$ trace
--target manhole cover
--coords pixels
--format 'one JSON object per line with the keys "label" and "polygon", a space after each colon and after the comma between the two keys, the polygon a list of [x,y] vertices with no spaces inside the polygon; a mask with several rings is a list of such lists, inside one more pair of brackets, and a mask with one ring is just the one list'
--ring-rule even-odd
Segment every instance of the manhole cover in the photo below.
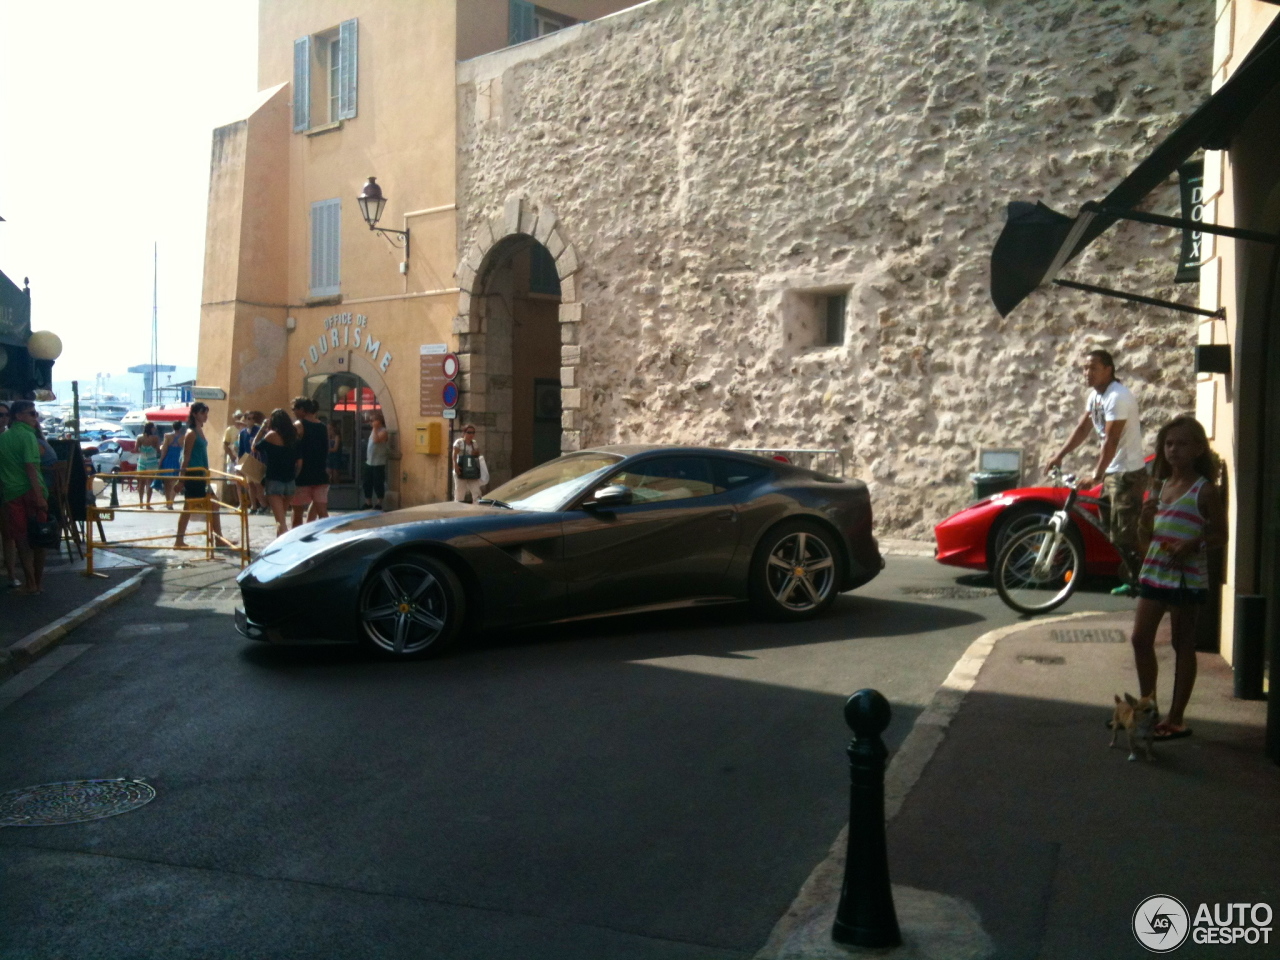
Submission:
{"label": "manhole cover", "polygon": [[1061,643],[1126,643],[1128,638],[1125,632],[1119,629],[1055,629],[1050,631],[1053,641]]}
{"label": "manhole cover", "polygon": [[930,587],[908,587],[901,587],[902,593],[927,599],[979,599],[996,595],[997,591],[991,588],[956,586]]}
{"label": "manhole cover", "polygon": [[1024,663],[1033,663],[1041,665],[1062,665],[1066,663],[1065,658],[1061,656],[1041,655],[1018,655],[1018,661]]}
{"label": "manhole cover", "polygon": [[0,826],[46,826],[78,823],[112,816],[134,810],[155,798],[155,790],[141,780],[101,779],[53,783],[13,790],[0,794]]}

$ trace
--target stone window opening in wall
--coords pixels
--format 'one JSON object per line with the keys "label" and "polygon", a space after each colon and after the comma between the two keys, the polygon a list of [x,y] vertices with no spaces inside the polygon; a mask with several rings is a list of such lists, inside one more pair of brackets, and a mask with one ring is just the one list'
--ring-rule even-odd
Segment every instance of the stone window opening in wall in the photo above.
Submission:
{"label": "stone window opening in wall", "polygon": [[788,290],[783,297],[783,320],[784,342],[789,348],[803,350],[843,346],[846,341],[848,302],[848,288]]}
{"label": "stone window opening in wall", "polygon": [[[295,132],[319,132],[339,126],[341,121],[354,118],[357,114],[358,38],[357,19],[350,19],[331,29],[299,38],[294,43],[293,100],[293,128]],[[313,113],[313,101],[320,110]]]}

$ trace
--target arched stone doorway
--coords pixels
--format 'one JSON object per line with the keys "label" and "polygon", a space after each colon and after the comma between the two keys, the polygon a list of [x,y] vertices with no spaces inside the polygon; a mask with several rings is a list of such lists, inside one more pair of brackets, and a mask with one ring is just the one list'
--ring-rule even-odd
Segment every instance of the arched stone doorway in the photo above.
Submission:
{"label": "arched stone doorway", "polygon": [[581,354],[577,339],[582,307],[577,298],[577,255],[564,238],[553,212],[516,197],[506,203],[503,216],[483,225],[480,237],[458,269],[460,300],[456,322],[462,373],[458,424],[475,422],[493,486],[543,461],[580,446],[580,393],[575,378]]}

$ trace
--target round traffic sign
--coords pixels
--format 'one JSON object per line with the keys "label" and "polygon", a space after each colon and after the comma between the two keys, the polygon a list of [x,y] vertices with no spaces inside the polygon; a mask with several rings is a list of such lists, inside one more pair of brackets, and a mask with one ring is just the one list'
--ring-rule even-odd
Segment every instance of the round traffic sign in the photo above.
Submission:
{"label": "round traffic sign", "polygon": [[450,382],[445,384],[442,393],[443,404],[447,408],[455,408],[459,399],[459,390],[455,383]]}
{"label": "round traffic sign", "polygon": [[459,372],[460,368],[460,364],[458,356],[453,353],[448,353],[443,357],[442,364],[443,375],[449,380],[453,380]]}

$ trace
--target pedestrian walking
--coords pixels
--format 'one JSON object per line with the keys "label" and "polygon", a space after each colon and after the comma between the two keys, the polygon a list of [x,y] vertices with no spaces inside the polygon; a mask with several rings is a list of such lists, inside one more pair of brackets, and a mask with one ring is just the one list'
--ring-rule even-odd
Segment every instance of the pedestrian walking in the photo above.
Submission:
{"label": "pedestrian walking", "polygon": [[283,536],[286,532],[286,505],[291,501],[296,489],[296,476],[301,463],[297,449],[297,432],[289,415],[281,408],[275,408],[254,443],[254,450],[264,456],[266,471],[263,484],[267,501],[276,522],[276,536]]}
{"label": "pedestrian walking", "polygon": [[292,402],[293,415],[297,418],[294,425],[298,432],[298,453],[301,461],[292,502],[293,512],[293,527],[328,516],[327,505],[329,487],[326,463],[328,455],[328,429],[317,419],[318,405],[314,398],[296,397]]}
{"label": "pedestrian walking", "polygon": [[22,596],[41,593],[44,568],[44,548],[32,543],[29,533],[31,524],[48,521],[48,489],[41,474],[41,449],[36,430],[40,419],[33,402],[19,399],[9,406],[9,427],[0,436],[0,493],[9,536],[12,540],[24,575],[24,581],[17,591]]}
{"label": "pedestrian walking", "polygon": [[1198,673],[1195,642],[1198,613],[1209,597],[1208,550],[1223,548],[1227,538],[1227,515],[1215,485],[1220,464],[1210,450],[1203,426],[1191,416],[1178,416],[1161,428],[1157,436],[1153,472],[1160,489],[1144,505],[1138,532],[1145,557],[1139,577],[1139,596],[1131,639],[1141,696],[1155,696],[1158,668],[1153,646],[1159,624],[1166,611],[1170,616],[1171,640],[1175,653],[1175,678],[1168,714],[1156,727],[1155,740],[1179,739],[1192,734],[1183,717]]}
{"label": "pedestrian walking", "polygon": [[345,458],[342,447],[342,438],[336,422],[330,421],[327,426],[328,434],[328,451],[326,466],[330,485],[339,483],[341,475],[345,467]]}
{"label": "pedestrian walking", "polygon": [[182,475],[207,478],[202,480],[194,478],[177,481],[184,491],[184,509],[179,519],[175,547],[185,546],[185,533],[193,510],[205,511],[205,521],[217,537],[221,536],[220,520],[218,504],[212,493],[209,468],[208,443],[204,428],[208,418],[209,408],[204,402],[197,402],[191,405],[189,412],[188,427],[184,434],[179,471]]}
{"label": "pedestrian walking", "polygon": [[[254,442],[264,430],[265,416],[261,411],[251,410],[245,415],[243,428],[239,433],[237,451],[240,456],[250,455],[265,463],[265,459],[254,447]],[[250,513],[259,514],[269,511],[263,483],[246,478],[250,497]]]}
{"label": "pedestrian walking", "polygon": [[1120,573],[1125,582],[1113,590],[1114,595],[1136,596],[1139,560],[1137,526],[1147,485],[1139,407],[1131,392],[1115,376],[1115,365],[1111,353],[1095,348],[1087,354],[1083,369],[1089,391],[1085,413],[1064,445],[1046,464],[1046,472],[1060,467],[1066,455],[1081,445],[1092,429],[1102,444],[1089,485],[1103,484],[1103,497],[1109,501],[1109,535],[1121,558]]}
{"label": "pedestrian walking", "polygon": [[466,424],[463,429],[463,435],[454,441],[452,448],[452,461],[454,477],[454,501],[459,502],[466,502],[467,496],[473,504],[480,499],[483,493],[480,457],[480,449],[475,440],[477,430],[473,424]]}
{"label": "pedestrian walking", "polygon": [[[160,458],[160,440],[154,423],[148,422],[144,425],[142,434],[136,439],[136,450],[138,458],[137,471],[144,473],[159,470]],[[153,487],[152,477],[140,480],[138,487],[139,505],[152,510],[151,502]]]}
{"label": "pedestrian walking", "polygon": [[369,413],[370,432],[367,444],[363,482],[364,508],[382,509],[386,491],[386,482],[389,442],[389,433],[386,428],[384,415],[381,410],[374,410]]}
{"label": "pedestrian walking", "polygon": [[[224,473],[233,474],[239,457],[238,450],[239,435],[244,426],[244,413],[240,410],[235,410],[230,419],[229,425],[224,429],[222,440],[222,449],[224,461]],[[230,504],[239,505],[238,493],[239,489],[238,485],[228,480],[223,482],[223,500]]]}
{"label": "pedestrian walking", "polygon": [[187,426],[185,422],[175,421],[171,432],[165,437],[160,450],[160,473],[164,475],[161,480],[166,502],[166,508],[172,510],[174,505],[175,492],[177,483],[176,477],[180,464],[184,441],[183,435]]}
{"label": "pedestrian walking", "polygon": [[[4,498],[2,485],[0,488],[0,556],[3,560],[5,576],[2,586],[9,588],[18,588],[21,584],[17,577],[17,556],[16,545],[9,532],[7,517],[7,512],[3,507]],[[0,402],[0,436],[5,433],[10,423],[10,406],[6,403]]]}

